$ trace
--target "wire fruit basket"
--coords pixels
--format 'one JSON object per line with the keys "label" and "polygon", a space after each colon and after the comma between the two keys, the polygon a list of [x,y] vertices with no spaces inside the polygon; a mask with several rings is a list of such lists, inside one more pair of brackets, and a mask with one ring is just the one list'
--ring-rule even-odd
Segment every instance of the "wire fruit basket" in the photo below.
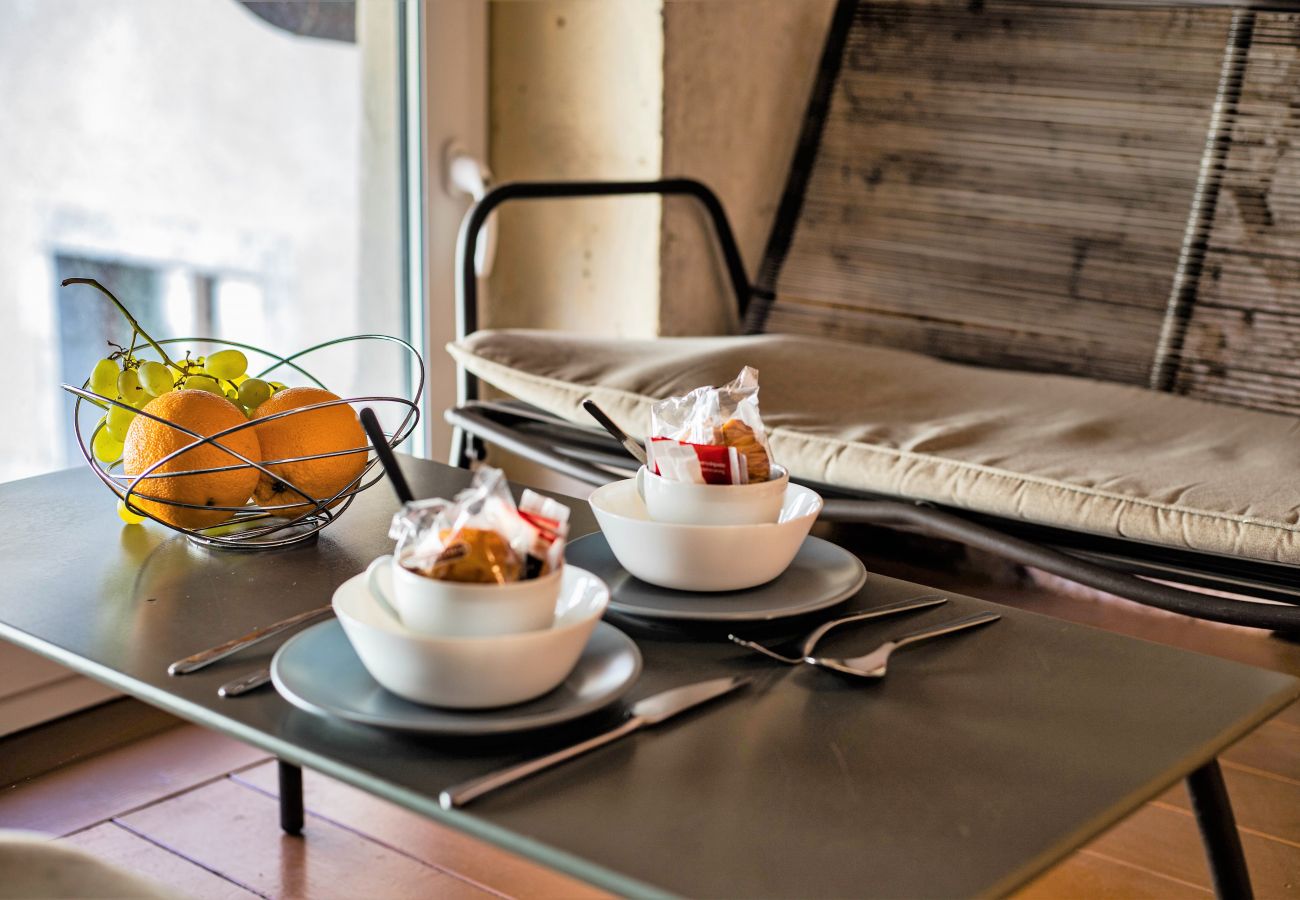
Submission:
{"label": "wire fruit basket", "polygon": [[[380,395],[356,396],[296,407],[205,435],[79,385],[63,384],[62,388],[76,397],[72,422],[80,451],[97,476],[133,512],[180,533],[199,546],[235,550],[277,549],[309,541],[346,511],[358,495],[384,477],[377,456],[370,445],[280,459],[258,460],[249,458],[227,444],[232,435],[279,420],[337,406],[374,406],[380,420],[394,423],[382,433],[390,448],[395,449],[412,434],[419,421],[418,399],[424,390],[425,368],[419,353],[408,342],[388,335],[368,334],[336,338],[283,357],[252,345],[215,338],[174,338],[157,341],[160,346],[184,344],[249,351],[270,362],[253,377],[302,379],[311,386],[326,389],[307,367],[312,356],[328,349],[359,342],[383,342],[403,351],[414,376],[410,398]],[[122,458],[105,464],[92,451],[97,434],[107,425],[96,419],[115,406],[160,423],[192,440],[159,458],[137,474],[126,475]],[[160,496],[149,488],[156,480],[228,473],[252,468],[284,487],[287,502],[278,504],[202,505]],[[294,464],[354,455],[365,451],[365,463],[355,477],[328,496],[313,496],[308,485],[295,484],[285,469]],[[218,523],[192,528],[166,521],[148,509],[154,504],[175,509],[229,514]],[[232,461],[228,464],[159,471],[169,463],[207,444]]]}

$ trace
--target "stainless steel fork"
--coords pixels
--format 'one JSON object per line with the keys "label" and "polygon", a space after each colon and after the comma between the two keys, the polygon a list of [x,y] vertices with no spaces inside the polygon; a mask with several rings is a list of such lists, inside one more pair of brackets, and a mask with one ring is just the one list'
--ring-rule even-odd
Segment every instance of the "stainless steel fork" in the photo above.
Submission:
{"label": "stainless steel fork", "polygon": [[862,611],[823,623],[804,639],[799,657],[788,657],[778,653],[760,644],[729,634],[728,639],[737,644],[789,665],[796,665],[804,663],[822,637],[832,630],[846,624],[883,617],[908,611],[936,606],[947,602],[947,598],[937,594],[928,594],[910,598],[870,610]]}
{"label": "stainless steel fork", "polygon": [[1000,614],[985,612],[953,620],[934,626],[905,634],[886,642],[867,654],[849,659],[821,658],[806,656],[802,662],[850,676],[869,679],[879,679],[885,676],[888,661],[893,652],[906,646],[991,623],[1001,618]]}

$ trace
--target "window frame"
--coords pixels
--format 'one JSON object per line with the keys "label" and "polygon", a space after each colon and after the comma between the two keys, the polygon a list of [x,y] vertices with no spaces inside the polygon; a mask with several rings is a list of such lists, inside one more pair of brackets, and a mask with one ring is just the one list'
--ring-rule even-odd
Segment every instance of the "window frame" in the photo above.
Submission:
{"label": "window frame", "polygon": [[444,168],[451,147],[484,161],[488,154],[488,3],[484,0],[442,0],[433,4],[406,0],[406,48],[418,66],[408,66],[407,124],[410,135],[406,143],[408,191],[408,292],[410,332],[423,356],[426,370],[426,387],[422,397],[420,442],[410,447],[414,454],[446,462],[452,432],[441,413],[455,403],[455,364],[442,348],[455,338],[455,239],[470,201],[448,189]]}

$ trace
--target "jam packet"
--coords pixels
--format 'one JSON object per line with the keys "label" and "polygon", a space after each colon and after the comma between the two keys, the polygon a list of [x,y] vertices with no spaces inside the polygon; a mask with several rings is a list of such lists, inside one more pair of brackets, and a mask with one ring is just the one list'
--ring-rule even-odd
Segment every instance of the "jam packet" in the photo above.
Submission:
{"label": "jam packet", "polygon": [[766,433],[758,408],[758,370],[746,366],[732,382],[720,387],[703,386],[684,395],[657,401],[651,407],[651,431],[647,445],[650,470],[670,480],[714,484],[743,484],[770,480],[771,458]]}
{"label": "jam packet", "polygon": [[473,583],[502,584],[543,576],[562,566],[569,511],[564,505],[526,489],[517,507],[510,493],[504,474],[498,469],[485,466],[476,472],[470,487],[458,493],[452,501],[440,498],[408,502],[392,519],[389,536],[397,540],[396,558],[403,567],[432,579]]}

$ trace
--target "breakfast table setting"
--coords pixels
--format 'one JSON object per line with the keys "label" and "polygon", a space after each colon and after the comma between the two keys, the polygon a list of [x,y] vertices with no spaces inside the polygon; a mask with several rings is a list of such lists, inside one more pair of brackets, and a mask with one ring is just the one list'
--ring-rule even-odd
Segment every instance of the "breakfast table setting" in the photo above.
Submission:
{"label": "breakfast table setting", "polygon": [[1215,755],[1300,695],[1296,679],[874,574],[815,528],[823,500],[767,457],[752,369],[731,384],[664,401],[645,443],[618,435],[644,463],[635,478],[612,482],[583,500],[514,485],[489,465],[471,472],[392,452],[393,439],[364,408],[360,420],[370,440],[371,489],[356,491],[306,539],[236,550],[153,525],[106,528],[110,498],[85,467],[0,485],[0,506],[22,525],[0,545],[0,636],[174,714],[269,751],[280,760],[282,826],[303,832],[302,766],[313,769],[617,894],[633,896],[997,896],[1013,891],[1181,779],[1187,779],[1221,895],[1250,891]]}

